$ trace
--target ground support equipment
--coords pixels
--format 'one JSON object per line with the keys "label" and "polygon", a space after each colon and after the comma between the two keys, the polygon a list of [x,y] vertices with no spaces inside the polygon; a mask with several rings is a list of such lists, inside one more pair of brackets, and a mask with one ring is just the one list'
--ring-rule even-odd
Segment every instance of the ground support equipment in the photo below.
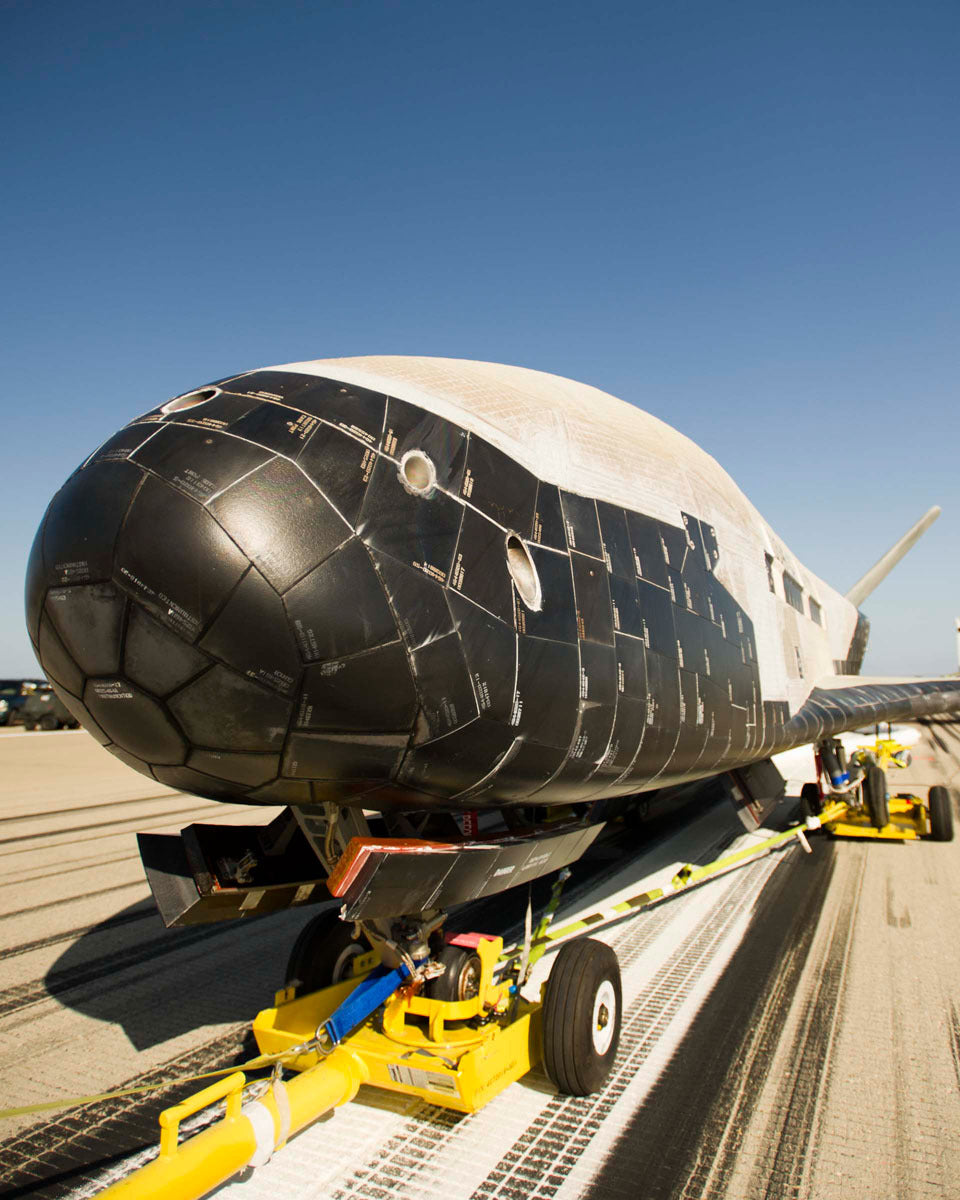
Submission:
{"label": "ground support equipment", "polygon": [[[299,996],[295,985],[278,992],[274,1006],[259,1013],[252,1026],[263,1056],[248,1068],[274,1065],[272,1079],[248,1081],[241,1070],[161,1113],[160,1156],[101,1193],[113,1200],[197,1200],[244,1168],[264,1164],[293,1134],[353,1097],[365,1082],[465,1113],[476,1111],[528,1071],[542,1065],[560,1092],[585,1095],[599,1088],[612,1067],[618,1045],[622,1003],[616,957],[607,944],[581,936],[620,922],[654,904],[798,841],[808,850],[802,823],[705,865],[685,864],[668,880],[557,929],[549,925],[559,898],[558,881],[544,917],[521,945],[504,952],[502,938],[478,934],[447,935],[441,960],[473,955],[480,968],[466,999],[435,999],[428,994],[435,979],[420,987],[403,961],[396,968],[381,964],[378,950],[359,950],[342,959],[349,976],[329,987]],[[523,998],[519,988],[540,956],[558,950],[555,964],[536,1001]],[[204,1108],[226,1100],[224,1117],[178,1145],[179,1123]]]}
{"label": "ground support equipment", "polygon": [[905,769],[911,762],[909,750],[891,737],[880,738],[879,731],[875,742],[858,747],[847,762],[838,738],[819,745],[816,756],[818,782],[805,784],[801,793],[808,824],[817,823],[833,836],[867,838],[894,841],[908,841],[926,838],[943,841],[953,840],[952,808],[947,790],[939,786],[931,787],[927,801],[912,793],[900,792],[891,795],[887,793],[886,773],[888,769]]}

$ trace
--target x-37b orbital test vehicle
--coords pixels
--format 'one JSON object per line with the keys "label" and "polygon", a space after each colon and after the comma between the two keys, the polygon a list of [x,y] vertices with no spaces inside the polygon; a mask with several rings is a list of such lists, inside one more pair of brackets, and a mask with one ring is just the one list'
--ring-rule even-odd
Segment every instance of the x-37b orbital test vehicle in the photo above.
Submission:
{"label": "x-37b orbital test vehicle", "polygon": [[[739,803],[758,814],[777,791],[763,765],[776,753],[804,743],[818,745],[831,771],[826,787],[850,786],[831,739],[846,729],[960,708],[960,680],[873,681],[859,677],[868,626],[857,607],[937,512],[931,513],[845,597],[800,564],[715,460],[661,420],[592,387],[531,370],[479,362],[409,357],[372,357],[295,363],[225,378],[157,406],[110,438],[83,462],[51,501],[27,569],[26,616],[37,657],[68,708],[113,755],[160,783],[211,798],[287,807],[262,827],[191,826],[179,837],[142,835],[140,852],[167,924],[246,916],[337,896],[345,920],[301,951],[303,973],[327,983],[367,938],[391,962],[432,984],[459,971],[438,933],[447,908],[550,873],[580,857],[606,821],[642,794],[668,798],[691,781],[722,777]],[[470,988],[468,969],[447,985],[450,997]]]}

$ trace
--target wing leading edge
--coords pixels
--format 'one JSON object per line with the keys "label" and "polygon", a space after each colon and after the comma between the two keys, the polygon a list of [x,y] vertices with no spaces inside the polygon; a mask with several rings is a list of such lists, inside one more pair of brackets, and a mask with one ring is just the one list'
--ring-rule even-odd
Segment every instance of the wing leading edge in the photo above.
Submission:
{"label": "wing leading edge", "polygon": [[789,719],[784,732],[797,745],[815,741],[871,724],[907,720],[942,713],[960,712],[960,677],[921,679],[869,678],[853,675],[837,675],[821,680],[798,711]]}

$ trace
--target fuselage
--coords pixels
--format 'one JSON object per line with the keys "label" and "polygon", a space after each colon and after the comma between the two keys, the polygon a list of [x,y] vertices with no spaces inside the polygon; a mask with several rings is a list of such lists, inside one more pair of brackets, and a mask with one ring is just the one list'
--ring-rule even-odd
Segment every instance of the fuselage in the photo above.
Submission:
{"label": "fuselage", "polygon": [[371,358],[295,363],[222,380],[152,410],[112,437],[82,464],[51,503],[30,558],[27,621],[41,664],[74,714],[113,754],[164,783],[206,796],[298,805],[334,799],[371,808],[476,807],[587,801],[677,783],[754,761],[805,739],[794,721],[818,679],[849,669],[858,610],[799,563],[719,465],[687,438],[644,411],[586,385],[521,368],[443,359]]}

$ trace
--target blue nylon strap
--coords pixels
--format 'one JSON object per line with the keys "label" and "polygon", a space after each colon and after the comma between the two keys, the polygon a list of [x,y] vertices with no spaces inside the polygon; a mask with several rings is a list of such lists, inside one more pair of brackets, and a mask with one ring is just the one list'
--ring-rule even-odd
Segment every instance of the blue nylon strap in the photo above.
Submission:
{"label": "blue nylon strap", "polygon": [[327,1020],[323,1026],[333,1045],[337,1045],[367,1019],[411,975],[408,967],[402,963],[397,967],[390,969],[379,965],[356,987]]}

